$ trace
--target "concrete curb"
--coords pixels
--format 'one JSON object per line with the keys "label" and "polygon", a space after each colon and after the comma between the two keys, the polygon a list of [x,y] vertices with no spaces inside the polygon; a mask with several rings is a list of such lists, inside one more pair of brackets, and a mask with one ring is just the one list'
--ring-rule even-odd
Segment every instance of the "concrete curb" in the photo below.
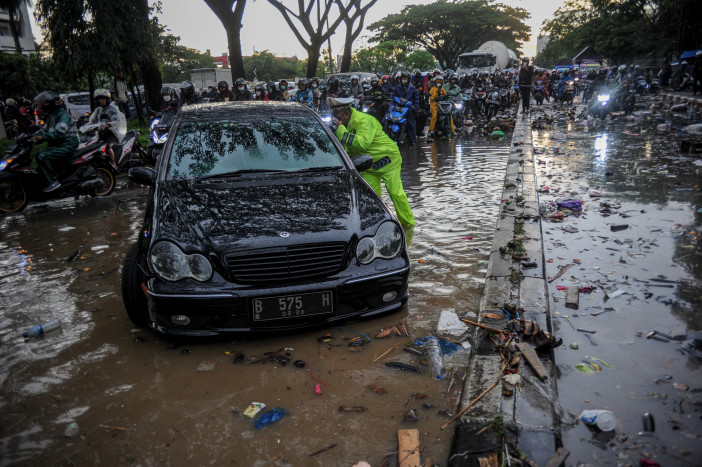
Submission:
{"label": "concrete curb", "polygon": [[691,103],[697,105],[702,105],[702,95],[696,96],[680,93],[675,93],[664,91],[660,93],[663,97],[664,102],[669,102],[675,105],[683,103]]}
{"label": "concrete curb", "polygon": [[[513,303],[524,308],[526,317],[537,321],[542,329],[552,332],[551,318],[545,274],[542,232],[539,211],[530,118],[520,115],[516,122],[504,180],[503,200],[511,200],[509,204],[503,202],[497,223],[483,292],[481,298],[479,322],[483,312],[502,314],[501,309],[504,303]],[[483,457],[492,452],[498,453],[504,450],[499,438],[489,429],[476,436],[485,426],[491,424],[499,416],[511,445],[520,449],[530,459],[540,465],[545,465],[560,445],[559,420],[549,402],[534,400],[535,394],[527,388],[522,392],[516,390],[514,396],[503,396],[500,383],[467,411],[456,428],[449,465],[478,465],[478,456]],[[491,340],[482,338],[483,332],[477,329],[474,334],[475,354],[471,360],[460,404],[462,410],[496,381],[500,373],[502,360]],[[499,248],[514,238],[515,220],[523,225],[524,245],[530,260],[537,263],[537,268],[523,269],[511,256],[500,253]],[[539,356],[550,375],[546,382],[551,394],[556,394],[556,375],[553,352]],[[524,378],[537,378],[523,358],[519,369]]]}

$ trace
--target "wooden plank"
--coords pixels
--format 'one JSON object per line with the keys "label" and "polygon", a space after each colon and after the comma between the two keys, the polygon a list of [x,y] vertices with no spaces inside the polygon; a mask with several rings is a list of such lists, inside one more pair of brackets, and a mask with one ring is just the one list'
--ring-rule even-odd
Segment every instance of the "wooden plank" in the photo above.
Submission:
{"label": "wooden plank", "polygon": [[545,467],[558,467],[562,466],[569,454],[569,450],[560,447],[556,452],[552,458],[545,464]]}
{"label": "wooden plank", "polygon": [[547,373],[543,365],[539,359],[535,351],[531,346],[531,345],[525,342],[516,344],[518,348],[537,375],[538,379],[544,380],[548,378]]}
{"label": "wooden plank", "polygon": [[419,434],[418,429],[409,429],[405,430],[398,430],[398,467],[421,467],[419,449],[420,449]]}
{"label": "wooden plank", "polygon": [[579,308],[579,286],[569,286],[566,291],[566,308],[577,309]]}

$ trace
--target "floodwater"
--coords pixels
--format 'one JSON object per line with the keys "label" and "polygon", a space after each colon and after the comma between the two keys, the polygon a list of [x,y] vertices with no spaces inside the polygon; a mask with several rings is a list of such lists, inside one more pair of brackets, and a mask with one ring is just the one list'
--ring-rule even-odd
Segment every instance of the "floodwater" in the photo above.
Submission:
{"label": "floodwater", "polygon": [[[538,183],[550,190],[538,196],[547,216],[555,212],[554,202],[572,199],[583,201],[582,215],[575,212],[561,221],[543,222],[544,250],[547,277],[554,277],[564,265],[571,268],[549,285],[550,303],[556,335],[563,338],[563,345],[554,351],[559,374],[558,391],[561,404],[576,416],[588,409],[607,409],[615,413],[618,422],[614,432],[603,433],[582,424],[562,427],[563,445],[571,451],[567,465],[639,465],[639,459],[652,459],[663,465],[700,465],[702,429],[702,353],[692,340],[701,338],[702,320],[699,308],[702,297],[702,257],[700,247],[702,199],[697,155],[680,154],[680,137],[675,135],[683,121],[676,121],[672,132],[655,129],[663,120],[644,112],[631,119],[620,118],[599,126],[591,133],[566,118],[546,130],[533,131]],[[578,309],[566,308],[564,286],[593,287],[593,292],[580,291]],[[650,413],[655,425],[651,426],[646,415]]]}
{"label": "floodwater", "polygon": [[[460,352],[452,356],[453,374],[443,381],[433,380],[428,373],[414,374],[384,366],[388,360],[418,364],[418,357],[401,350],[414,339],[434,333],[440,311],[477,312],[499,204],[509,139],[502,144],[469,136],[404,149],[403,179],[417,223],[409,250],[413,261],[409,303],[402,311],[381,318],[295,335],[244,341],[225,340],[179,344],[132,325],[124,312],[120,290],[121,263],[140,229],[147,190],[122,181],[113,196],[99,199],[68,200],[29,206],[24,212],[0,219],[0,409],[0,464],[123,465],[351,465],[363,459],[375,466],[397,457],[397,429],[419,428],[423,461],[445,464],[453,434],[453,426],[441,431],[458,404],[467,355]],[[281,420],[258,431],[243,413],[252,401],[284,409],[288,414]],[[38,338],[22,339],[22,331],[53,318],[61,318],[62,328]],[[379,331],[402,322],[411,336],[374,339]],[[372,339],[363,347],[349,347],[349,340],[363,334]],[[79,436],[67,437],[63,433],[71,422],[78,423]],[[418,421],[404,421],[409,409],[415,410]],[[340,406],[362,407],[366,410],[339,412]],[[385,395],[372,391],[369,384],[385,388]],[[302,369],[292,364],[297,359],[307,363]],[[314,394],[318,383],[323,394]]]}

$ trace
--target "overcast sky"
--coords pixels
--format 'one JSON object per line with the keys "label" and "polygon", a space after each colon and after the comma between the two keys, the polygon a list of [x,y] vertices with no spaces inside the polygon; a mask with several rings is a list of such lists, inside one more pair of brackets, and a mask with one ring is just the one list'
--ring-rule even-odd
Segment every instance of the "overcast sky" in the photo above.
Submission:
{"label": "overcast sky", "polygon": [[[227,41],[225,31],[220,21],[202,0],[162,0],[163,10],[158,20],[169,29],[171,33],[181,37],[181,44],[205,52],[208,48],[215,57],[227,51]],[[285,22],[281,14],[265,0],[248,0],[246,6],[241,34],[243,55],[250,55],[254,51],[270,50],[274,54],[282,56],[297,56],[302,59],[307,55]],[[533,57],[536,53],[536,38],[544,20],[548,19],[563,4],[565,0],[501,0],[505,4],[526,9],[532,16],[526,23],[531,27],[532,39],[521,48],[527,56]],[[380,0],[370,9],[365,22],[366,26],[390,14],[399,12],[406,4],[430,4],[435,0]],[[331,37],[332,53],[340,55],[343,51],[344,30],[342,25],[339,32]],[[357,42],[357,48],[365,45],[364,37],[368,38],[369,34],[366,29]],[[40,41],[41,37],[37,26],[33,25],[35,38]],[[297,5],[295,1],[287,0],[289,5]]]}

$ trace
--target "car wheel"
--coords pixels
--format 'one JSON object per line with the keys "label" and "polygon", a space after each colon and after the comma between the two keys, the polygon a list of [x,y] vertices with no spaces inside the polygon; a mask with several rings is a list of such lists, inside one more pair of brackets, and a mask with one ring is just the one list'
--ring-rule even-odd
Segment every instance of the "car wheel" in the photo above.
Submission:
{"label": "car wheel", "polygon": [[28,202],[27,194],[22,184],[16,181],[0,182],[0,212],[7,213],[20,212],[25,208]]}
{"label": "car wheel", "polygon": [[114,191],[116,183],[114,176],[111,170],[105,167],[99,166],[101,167],[96,167],[97,175],[102,181],[102,186],[97,189],[95,194],[98,196],[105,196],[109,195]]}
{"label": "car wheel", "polygon": [[147,300],[142,291],[141,286],[143,279],[143,275],[139,267],[138,256],[138,246],[136,242],[129,250],[125,258],[123,266],[121,283],[123,304],[130,319],[136,326],[146,326],[148,323],[148,305]]}

